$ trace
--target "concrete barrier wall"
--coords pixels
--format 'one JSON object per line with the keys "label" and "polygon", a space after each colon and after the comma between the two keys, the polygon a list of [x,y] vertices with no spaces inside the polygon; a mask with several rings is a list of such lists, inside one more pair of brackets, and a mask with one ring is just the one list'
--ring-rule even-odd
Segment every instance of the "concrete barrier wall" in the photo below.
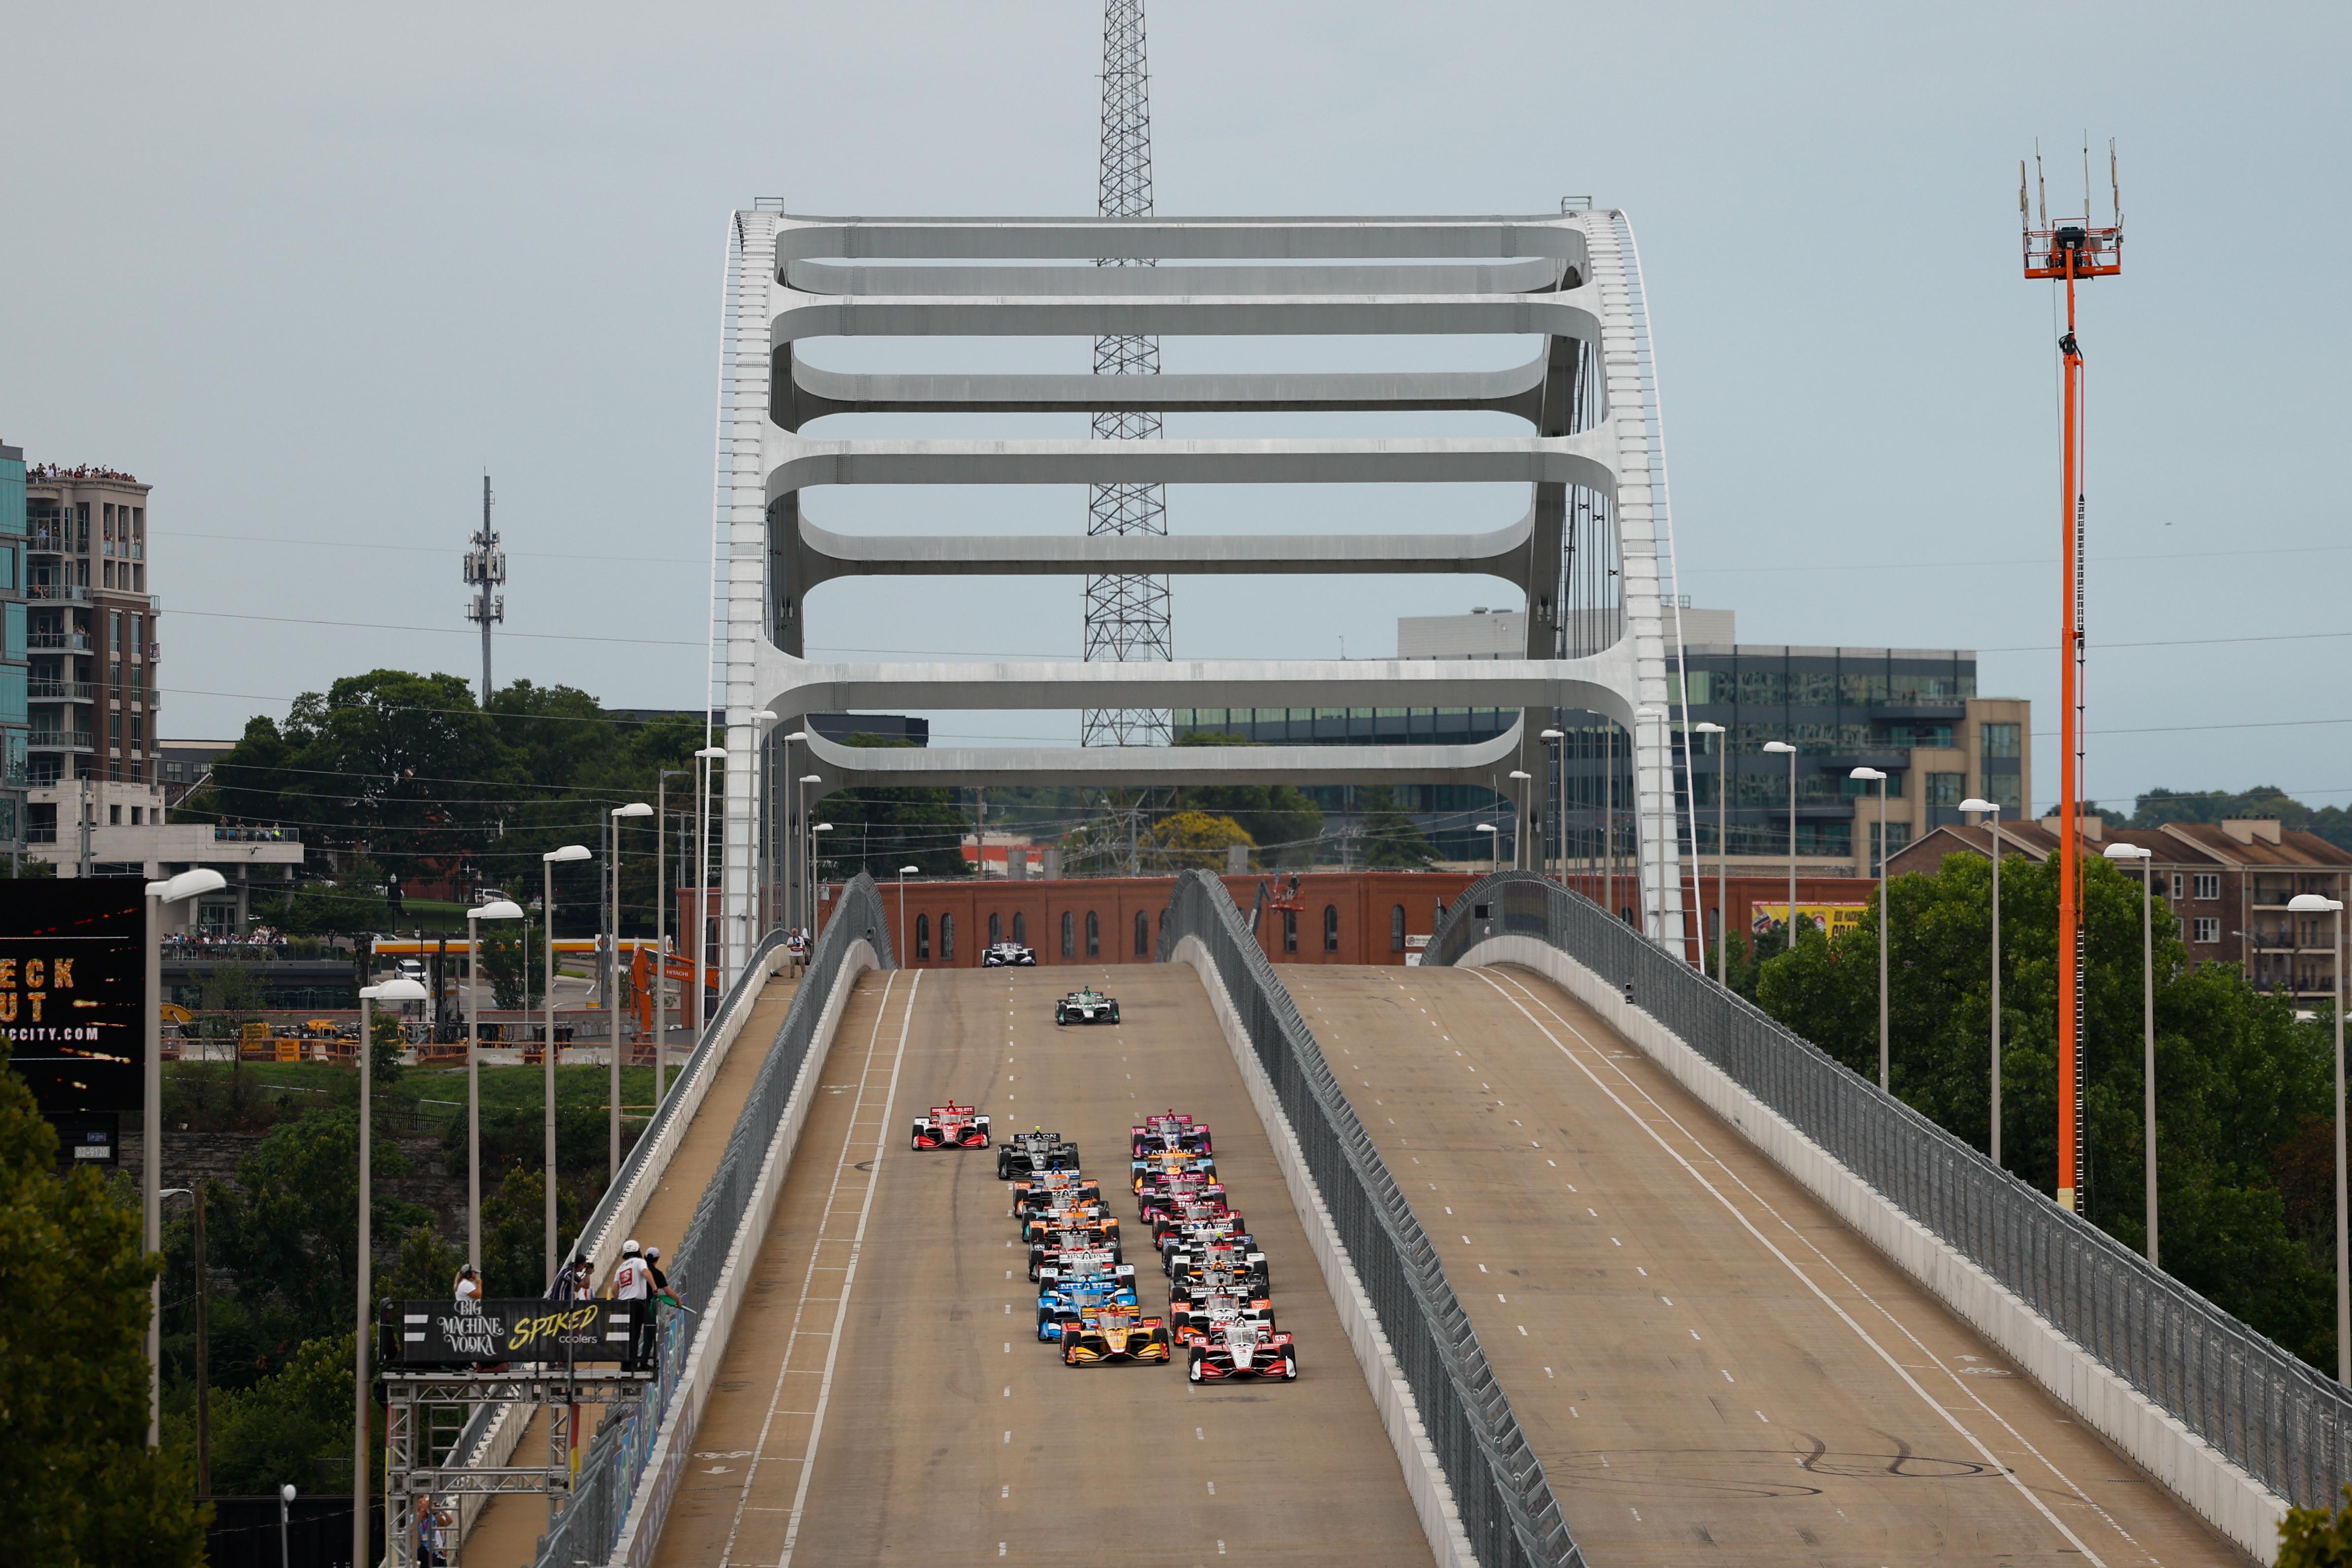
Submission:
{"label": "concrete barrier wall", "polygon": [[845,954],[761,1166],[741,1223],[730,1246],[667,1415],[655,1440],[610,1560],[640,1568],[652,1563],[670,1500],[690,1454],[695,1431],[742,1303],[745,1282],[755,1267],[812,1100],[844,1010],[859,975],[880,967],[872,944],[860,937]]}
{"label": "concrete barrier wall", "polygon": [[1499,936],[1483,939],[1457,960],[1457,967],[1512,964],[1533,969],[1558,984],[1656,1062],[1739,1134],[1967,1322],[2090,1427],[2262,1563],[2273,1563],[2286,1502],[2109,1370],[1995,1279],[1916,1221],[1592,971],[1550,944],[1528,936]]}
{"label": "concrete barrier wall", "polygon": [[1253,1102],[1264,1124],[1283,1177],[1399,1461],[1409,1493],[1427,1535],[1436,1568],[1475,1568],[1475,1558],[1459,1520],[1453,1490],[1423,1427],[1415,1401],[1306,1163],[1294,1132],[1208,951],[1199,938],[1187,936],[1177,944],[1171,961],[1190,965],[1200,977]]}

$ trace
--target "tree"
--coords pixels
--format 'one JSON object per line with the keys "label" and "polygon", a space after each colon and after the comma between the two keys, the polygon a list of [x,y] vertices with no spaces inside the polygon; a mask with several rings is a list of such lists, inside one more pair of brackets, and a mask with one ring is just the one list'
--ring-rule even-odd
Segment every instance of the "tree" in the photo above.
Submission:
{"label": "tree", "polygon": [[[239,1293],[251,1306],[270,1311],[298,1337],[310,1338],[349,1322],[357,1278],[357,1116],[354,1109],[320,1109],[273,1130],[240,1164],[236,1186],[219,1190],[213,1214],[217,1260],[239,1275]],[[428,1216],[425,1210],[389,1196],[386,1179],[408,1168],[398,1143],[380,1135],[372,1143],[372,1224],[377,1237],[398,1237]]]}
{"label": "tree", "polygon": [[1360,812],[1360,837],[1366,866],[1376,868],[1423,869],[1435,862],[1437,852],[1415,820],[1396,803],[1391,789],[1382,786],[1364,789],[1358,795]]}
{"label": "tree", "polygon": [[483,969],[491,985],[496,1006],[507,1011],[538,1008],[543,998],[546,978],[544,934],[527,919],[515,927],[506,921],[480,923]]}
{"label": "tree", "polygon": [[[2253,990],[2233,966],[2191,967],[2168,918],[2156,921],[2159,1183],[2166,1270],[2315,1364],[2334,1365],[2329,1278],[2289,1229],[2278,1156],[2329,1103],[2329,1046],[2317,1025],[2298,1024],[2283,1000]],[[1896,1094],[1953,1134],[1987,1147],[1990,1102],[1990,862],[1954,854],[1936,874],[1896,877],[1890,882],[1892,1083]],[[2092,859],[2084,876],[2086,1169],[2078,1179],[2088,1218],[2136,1249],[2143,1246],[2140,888],[2105,860]],[[2010,859],[2002,866],[2004,1164],[2045,1192],[2054,1191],[2057,1170],[2055,930],[2058,865]],[[1763,964],[1757,997],[1766,1009],[1858,1072],[1876,1077],[1878,912],[1874,904],[1862,923],[1833,938],[1810,936]]]}
{"label": "tree", "polygon": [[247,1387],[216,1390],[213,1396],[212,1480],[221,1495],[267,1495],[290,1480],[305,1493],[348,1493],[351,1487],[350,1454],[352,1441],[354,1334],[325,1334],[300,1343],[287,1364]]}
{"label": "tree", "polygon": [[[1290,785],[1188,785],[1177,790],[1177,809],[1231,818],[1276,864],[1303,864],[1310,862],[1322,832],[1322,812],[1304,792]],[[1229,732],[1189,731],[1176,739],[1176,746],[1246,746],[1254,743]]]}
{"label": "tree", "polygon": [[1228,849],[1234,846],[1254,847],[1251,838],[1233,819],[1196,811],[1182,811],[1160,820],[1144,834],[1141,847],[1146,864],[1163,870],[1200,869],[1221,872],[1226,867]]}
{"label": "tree", "polygon": [[109,1564],[197,1567],[204,1561],[204,1530],[184,1449],[148,1449],[148,1375],[143,1343],[156,1261],[141,1254],[138,1211],[116,1204],[93,1170],[56,1173],[57,1138],[21,1077],[0,1070],[0,1411],[5,1411],[7,1440],[0,1445],[0,1516],[6,1519],[9,1563],[37,1568]]}
{"label": "tree", "polygon": [[[509,1171],[494,1196],[485,1202],[483,1211],[483,1268],[486,1295],[497,1297],[539,1296],[550,1284],[545,1267],[545,1186],[542,1172],[535,1166],[518,1166]],[[558,1231],[560,1247],[576,1236],[580,1221],[579,1204],[568,1188],[558,1184]]]}

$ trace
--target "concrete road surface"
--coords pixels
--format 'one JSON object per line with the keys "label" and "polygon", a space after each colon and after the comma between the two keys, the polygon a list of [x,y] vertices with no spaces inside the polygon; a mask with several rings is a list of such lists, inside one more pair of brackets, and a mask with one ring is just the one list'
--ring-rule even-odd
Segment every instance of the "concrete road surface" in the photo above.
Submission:
{"label": "concrete road surface", "polygon": [[[656,1559],[665,1565],[975,1563],[1189,1564],[1232,1561],[1425,1567],[1430,1551],[1240,1079],[1192,970],[1153,966],[1095,969],[939,971],[865,976],[846,1009]],[[1139,1231],[1126,1187],[1128,1127],[1137,1113],[1174,1106],[1212,1124],[1221,1173],[1270,1258],[1277,1317],[1299,1339],[1302,1375],[1295,1385],[1190,1386],[1181,1364],[1069,1368],[1034,1336],[1034,1294],[991,1154],[909,1151],[908,1122],[950,1098],[992,1113],[1001,1131],[1043,1124],[1074,1139],[1129,1231]],[[1055,1028],[1052,1000],[1087,979],[1120,999],[1122,1025]],[[1129,1238],[1149,1312],[1163,1312],[1167,1296],[1147,1234]]]}
{"label": "concrete road surface", "polygon": [[1991,1348],[1563,991],[1526,971],[1297,967],[1282,971],[1324,1051],[1428,1231],[1594,1568],[1703,1563],[1905,1564],[2242,1564],[2242,1555],[2018,1374]]}

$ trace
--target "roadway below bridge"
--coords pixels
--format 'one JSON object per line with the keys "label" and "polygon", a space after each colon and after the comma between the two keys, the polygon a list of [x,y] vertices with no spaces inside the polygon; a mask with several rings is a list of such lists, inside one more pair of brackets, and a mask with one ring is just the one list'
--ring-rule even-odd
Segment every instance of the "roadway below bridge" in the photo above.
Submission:
{"label": "roadway below bridge", "polygon": [[[845,1009],[655,1560],[666,1568],[960,1563],[1207,1564],[1220,1560],[1426,1567],[1429,1545],[1229,1051],[1192,971],[1178,966],[902,972],[863,976]],[[910,1119],[950,1100],[990,1112],[1002,1134],[1040,1124],[1073,1139],[1123,1222],[1148,1313],[1164,1312],[1166,1291],[1128,1195],[1128,1131],[1138,1113],[1174,1106],[1211,1124],[1222,1176],[1269,1258],[1280,1324],[1297,1335],[1302,1375],[1293,1384],[1190,1386],[1181,1363],[1067,1368],[1034,1334],[1034,1291],[990,1153],[909,1151]],[[1118,997],[1122,1024],[1055,1027],[1053,999],[1084,980]]]}
{"label": "roadway below bridge", "polygon": [[1522,969],[1286,967],[1282,977],[1432,1239],[1589,1561],[1598,1568],[1715,1563],[1867,1565],[1964,1563],[2243,1565],[2244,1556],[2011,1367],[2001,1355],[1562,989]]}

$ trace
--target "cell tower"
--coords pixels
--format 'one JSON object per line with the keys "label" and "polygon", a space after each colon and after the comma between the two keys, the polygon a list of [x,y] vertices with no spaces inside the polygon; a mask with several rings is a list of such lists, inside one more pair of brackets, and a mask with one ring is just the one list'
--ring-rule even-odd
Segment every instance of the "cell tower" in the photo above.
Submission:
{"label": "cell tower", "polygon": [[464,560],[464,580],[476,588],[476,597],[467,605],[466,617],[480,625],[482,661],[481,705],[487,708],[493,690],[492,664],[493,624],[503,622],[503,595],[493,591],[507,581],[506,557],[499,548],[499,536],[491,526],[492,494],[490,478],[486,473],[483,483],[482,526],[470,538],[471,547]]}
{"label": "cell tower", "polygon": [[2036,152],[2037,201],[2029,206],[2026,168],[2021,161],[2021,215],[2025,277],[2064,281],[2067,325],[2057,345],[2063,366],[2062,447],[2062,729],[2059,843],[2061,864],[2058,945],[2060,1013],[2058,1021],[2059,1204],[2074,1210],[2084,1179],[2084,1071],[2081,1047],[2084,1021],[2081,840],[2078,824],[2084,758],[2086,507],[2081,475],[2082,354],[2076,329],[2077,281],[2119,274],[2123,236],[2118,175],[2113,141],[2109,158],[2114,224],[2102,228],[2092,225],[2087,144],[2084,150],[2084,215],[2051,224]]}
{"label": "cell tower", "polygon": [[[1146,217],[1154,214],[1144,0],[1105,0],[1097,214],[1109,218]],[[1119,573],[1087,577],[1086,585],[1084,659],[1090,662],[1167,661],[1172,657],[1169,582],[1164,576]],[[1091,486],[1088,535],[1166,534],[1165,486],[1156,484],[1100,484]],[[1080,716],[1082,746],[1166,745],[1172,737],[1169,714],[1160,709],[1088,709]],[[1108,335],[1096,340],[1094,370],[1097,375],[1157,375],[1160,370],[1158,338]],[[1094,437],[1110,440],[1156,439],[1162,430],[1159,412],[1098,411],[1091,418]],[[1153,266],[1149,258],[1097,258],[1097,267]]]}

